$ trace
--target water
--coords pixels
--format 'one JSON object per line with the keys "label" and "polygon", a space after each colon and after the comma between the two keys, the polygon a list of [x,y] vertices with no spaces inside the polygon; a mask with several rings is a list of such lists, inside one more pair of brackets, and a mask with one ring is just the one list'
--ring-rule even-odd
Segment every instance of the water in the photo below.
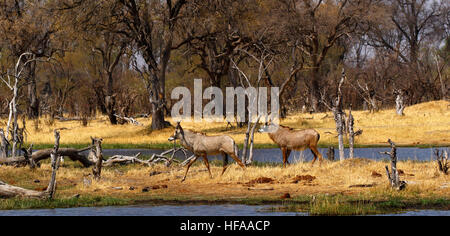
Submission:
{"label": "water", "polygon": [[[158,206],[150,205],[128,206],[89,207],[71,208],[43,209],[17,210],[4,210],[0,211],[0,216],[307,216],[307,213],[299,212],[272,212],[267,210],[277,206],[265,205],[259,206],[237,205],[227,204],[229,205],[186,205],[182,206],[174,205],[162,205]],[[391,214],[385,214],[379,216],[450,216],[450,211],[438,210],[417,210]]]}
{"label": "water", "polygon": [[[398,160],[407,160],[426,161],[435,160],[434,153],[434,148],[399,147],[397,150],[397,156]],[[254,149],[254,161],[263,162],[267,162],[282,163],[281,150],[276,148],[272,149]],[[390,152],[389,146],[384,148],[355,148],[354,153],[355,157],[361,157],[376,160],[380,160],[389,159],[388,155],[380,154],[380,152]],[[133,156],[138,153],[145,155],[160,154],[164,150],[142,149],[104,149],[103,152],[105,156],[122,155],[128,155]],[[301,161],[311,161],[314,157],[309,149],[304,151],[292,151],[289,160],[290,164]],[[322,155],[326,158],[327,148],[318,148]],[[221,160],[223,158],[219,155],[217,156],[210,156],[209,159],[212,160],[217,159]],[[179,151],[175,156],[181,158],[185,156]],[[349,154],[349,150],[345,148],[345,154],[347,158]],[[338,158],[338,150],[335,150],[335,158]],[[439,150],[448,150],[448,148],[444,147]]]}
{"label": "water", "polygon": [[0,211],[0,216],[286,216],[305,215],[304,213],[286,212],[271,212],[265,211],[271,206],[261,206],[233,205],[228,205],[167,205],[155,206],[149,205],[109,207],[91,207],[48,209],[18,210],[12,210]]}

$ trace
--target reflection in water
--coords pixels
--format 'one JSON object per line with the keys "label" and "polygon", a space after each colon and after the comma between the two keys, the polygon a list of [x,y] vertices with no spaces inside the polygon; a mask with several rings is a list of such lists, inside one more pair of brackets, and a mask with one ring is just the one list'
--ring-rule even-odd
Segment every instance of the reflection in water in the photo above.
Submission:
{"label": "reflection in water", "polygon": [[[304,216],[308,213],[296,212],[275,212],[267,211],[267,209],[272,209],[277,206],[271,206],[267,205],[261,206],[235,205],[230,204],[228,205],[167,205],[157,206],[149,205],[109,207],[92,207],[70,208],[48,209],[13,210],[0,211],[0,216]],[[411,211],[393,214],[385,214],[388,215],[411,216],[450,216],[450,211],[436,210],[421,210],[419,211]]]}

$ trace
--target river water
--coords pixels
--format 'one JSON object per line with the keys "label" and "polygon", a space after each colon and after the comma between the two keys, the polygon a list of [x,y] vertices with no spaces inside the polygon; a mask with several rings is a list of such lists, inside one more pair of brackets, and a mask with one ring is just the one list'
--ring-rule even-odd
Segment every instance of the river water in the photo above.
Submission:
{"label": "river water", "polygon": [[[261,206],[237,205],[228,204],[226,205],[185,205],[181,206],[177,205],[162,205],[158,206],[150,205],[126,206],[91,207],[69,208],[45,209],[15,210],[4,210],[0,211],[0,216],[307,216],[307,213],[299,212],[274,212],[267,210],[276,206],[265,205]],[[416,211],[409,211],[393,214],[386,214],[380,216],[450,216],[450,211],[432,210],[420,210]]]}
{"label": "river water", "polygon": [[[404,160],[427,161],[434,160],[434,148],[399,147],[397,150],[397,156],[398,160]],[[282,161],[280,149],[272,148],[274,149],[254,149],[254,161],[263,162],[281,163]],[[354,148],[354,156],[357,157],[367,158],[377,160],[389,159],[388,155],[380,154],[380,152],[389,152],[391,148],[388,147],[384,148]],[[138,153],[145,155],[159,154],[164,150],[144,149],[104,149],[102,153],[106,156],[121,155],[130,155],[132,156]],[[289,161],[293,163],[301,161],[312,161],[313,156],[309,149],[304,151],[293,151],[290,156]],[[327,148],[319,148],[319,150],[326,159]],[[222,156],[210,156],[209,160],[218,159],[222,160]],[[182,153],[178,151],[176,157],[183,157]],[[444,147],[439,148],[439,150],[447,150],[450,148]],[[335,152],[335,158],[338,158],[338,149]],[[345,154],[348,158],[348,149],[345,149]]]}

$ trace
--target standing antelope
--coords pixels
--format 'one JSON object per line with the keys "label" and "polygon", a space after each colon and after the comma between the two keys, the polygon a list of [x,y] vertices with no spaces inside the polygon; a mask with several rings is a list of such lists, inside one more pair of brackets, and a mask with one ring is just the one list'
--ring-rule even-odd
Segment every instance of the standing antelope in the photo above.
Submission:
{"label": "standing antelope", "polygon": [[185,179],[190,167],[198,158],[198,157],[202,157],[205,164],[209,172],[210,177],[212,178],[208,160],[206,155],[213,155],[222,154],[223,158],[223,169],[222,176],[228,166],[228,155],[232,157],[244,170],[245,167],[238,157],[238,148],[234,140],[230,137],[226,135],[212,136],[208,136],[202,133],[195,132],[190,130],[183,130],[179,122],[178,122],[173,135],[167,140],[172,141],[176,139],[180,139],[181,145],[187,149],[194,153],[195,157],[188,162],[186,171],[182,181],[182,183]]}
{"label": "standing antelope", "polygon": [[314,158],[312,162],[313,165],[316,160],[318,156],[320,162],[323,160],[321,153],[317,150],[317,145],[320,138],[320,134],[316,130],[312,129],[296,130],[285,126],[273,124],[269,124],[265,123],[267,124],[263,126],[257,131],[267,133],[273,142],[277,144],[280,148],[282,152],[283,160],[283,166],[286,167],[286,163],[288,163],[288,159],[290,154],[292,150],[297,150],[301,151],[309,148],[313,154]]}

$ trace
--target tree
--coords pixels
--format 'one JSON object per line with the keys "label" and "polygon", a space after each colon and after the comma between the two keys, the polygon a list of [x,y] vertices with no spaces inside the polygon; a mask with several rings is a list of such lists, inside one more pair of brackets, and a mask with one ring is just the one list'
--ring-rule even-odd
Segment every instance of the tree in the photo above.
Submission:
{"label": "tree", "polygon": [[[56,22],[57,18],[51,17],[51,11],[47,10],[46,5],[49,1],[33,1],[19,0],[17,1],[6,1],[0,5],[0,29],[0,37],[3,45],[11,56],[18,58],[24,53],[32,53],[37,58],[46,58],[50,57],[57,51],[57,47],[54,45],[53,40],[56,36],[57,30]],[[39,99],[37,94],[36,61],[26,64],[25,78],[27,86],[27,113],[29,118],[35,118],[39,116]],[[25,57],[20,57],[24,60],[20,63],[25,63]]]}
{"label": "tree", "polygon": [[[179,13],[186,7],[187,0],[178,0],[174,2],[170,0],[164,1],[146,1],[124,0],[114,1],[113,14],[111,17],[115,18],[116,23],[121,25],[121,29],[116,32],[136,43],[134,55],[138,58],[142,58],[145,63],[140,69],[147,73],[142,73],[149,96],[149,101],[152,105],[152,122],[151,129],[158,130],[166,127],[170,124],[164,118],[164,111],[166,103],[165,92],[166,73],[171,53],[175,44],[174,39],[174,35],[177,23],[183,16]],[[138,61],[135,68],[139,69]]]}
{"label": "tree", "polygon": [[310,70],[310,77],[307,82],[309,86],[311,99],[311,106],[314,111],[319,111],[320,90],[324,83],[321,74],[321,68],[331,49],[341,40],[356,32],[358,25],[364,23],[364,17],[368,15],[371,5],[370,1],[350,1],[346,0],[326,1],[303,0],[287,1],[282,1],[280,9],[281,18],[284,18],[282,27],[286,27],[285,32],[289,33],[291,37],[295,37],[298,41],[297,46],[302,51],[305,56],[305,63]]}

